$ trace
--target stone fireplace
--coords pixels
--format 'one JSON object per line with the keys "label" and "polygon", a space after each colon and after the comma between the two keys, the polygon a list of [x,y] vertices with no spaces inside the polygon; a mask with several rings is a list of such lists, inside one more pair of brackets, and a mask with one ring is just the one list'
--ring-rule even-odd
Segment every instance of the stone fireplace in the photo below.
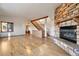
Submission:
{"label": "stone fireplace", "polygon": [[[79,26],[77,22],[76,23],[73,19],[68,21],[62,22],[57,26],[55,26],[55,37],[53,41],[56,43],[54,44],[56,44],[64,50],[71,55],[75,56],[79,56]],[[69,36],[65,38],[60,37],[60,28],[63,27],[73,27],[71,26],[75,26],[77,27],[73,29],[75,30],[71,30],[76,32],[73,32],[75,36],[72,36],[75,38],[73,40],[75,40],[75,42],[67,40],[68,39],[70,39]],[[71,35],[73,34],[68,34]],[[66,31],[65,33],[67,33]],[[72,37],[70,38],[72,39]],[[69,31],[68,30],[68,32],[69,32]],[[71,33],[71,32],[70,31],[70,33]],[[63,35],[64,35],[64,34],[63,33]]]}
{"label": "stone fireplace", "polygon": [[[54,41],[57,45],[63,49],[71,55],[78,55],[79,57],[79,4],[77,3],[65,3],[63,4],[62,4],[56,8],[55,13],[55,37]],[[73,43],[74,41],[76,43]],[[71,42],[72,40],[73,42]],[[76,28],[73,28],[74,27]]]}
{"label": "stone fireplace", "polygon": [[[76,26],[76,28],[74,33],[76,37],[75,36],[76,44],[78,44],[79,45],[79,25],[77,25],[78,23],[73,20],[69,20],[69,21],[63,22],[59,24],[59,26],[56,26],[56,30],[55,33],[56,33],[56,37],[60,38],[60,35],[61,33],[60,33],[60,29],[61,27],[64,28],[64,27],[67,27],[70,26],[69,29],[71,26]],[[76,32],[76,33],[75,33]],[[64,39],[64,38],[63,38]]]}

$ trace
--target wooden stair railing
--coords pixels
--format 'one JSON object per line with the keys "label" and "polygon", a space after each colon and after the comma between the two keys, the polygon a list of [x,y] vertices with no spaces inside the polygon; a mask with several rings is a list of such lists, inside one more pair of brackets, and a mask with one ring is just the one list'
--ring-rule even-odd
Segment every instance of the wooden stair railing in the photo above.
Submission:
{"label": "wooden stair railing", "polygon": [[[31,23],[39,30],[44,30],[44,29],[43,25],[39,24],[37,21],[46,19],[47,17],[48,19],[48,16],[44,16],[46,17],[43,17],[36,19],[31,20]],[[41,22],[40,21],[40,23],[41,23]]]}
{"label": "wooden stair railing", "polygon": [[[45,24],[40,23],[42,22],[38,20],[48,20],[45,18],[48,18],[48,16],[47,16],[40,18],[31,20],[31,23],[40,31],[42,31],[42,36],[43,38],[45,33],[43,32],[45,32],[44,25]],[[47,37],[49,35],[47,32]]]}
{"label": "wooden stair railing", "polygon": [[36,22],[30,22],[39,30],[43,30],[43,28]]}

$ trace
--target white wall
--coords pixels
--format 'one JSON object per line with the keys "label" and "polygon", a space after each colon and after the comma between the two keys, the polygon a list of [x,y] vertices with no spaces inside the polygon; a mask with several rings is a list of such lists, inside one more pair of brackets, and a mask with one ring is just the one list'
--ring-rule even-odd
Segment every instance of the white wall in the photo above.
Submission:
{"label": "white wall", "polygon": [[51,14],[53,15],[49,15],[49,20],[50,18],[49,25],[49,31],[48,32],[50,36],[55,36],[55,22],[54,24],[55,18],[54,20],[55,13],[55,9],[53,9]]}
{"label": "white wall", "polygon": [[[25,34],[25,18],[19,17],[10,17],[4,16],[0,16],[0,21],[13,22],[14,24],[14,32],[11,32],[11,35],[21,35]],[[2,37],[5,36],[7,36],[8,32],[4,33],[0,33],[1,38]]]}
{"label": "white wall", "polygon": [[52,17],[53,18],[49,17],[47,23],[47,31],[50,36],[55,36],[55,29],[54,22],[54,18]]}
{"label": "white wall", "polygon": [[[25,28],[26,23],[28,23],[28,21],[25,21],[28,19],[21,17],[10,17],[4,16],[0,16],[0,21],[2,21],[13,22],[14,24],[14,32],[11,32],[11,35],[21,35],[25,34],[25,30],[26,26]],[[54,19],[54,14],[53,16],[48,18],[47,25],[47,32],[48,32],[50,36],[55,36],[55,32]],[[32,31],[33,30],[37,30],[30,22],[30,30]],[[7,36],[8,33],[7,32],[5,33],[0,33],[0,35],[1,37],[6,36]]]}

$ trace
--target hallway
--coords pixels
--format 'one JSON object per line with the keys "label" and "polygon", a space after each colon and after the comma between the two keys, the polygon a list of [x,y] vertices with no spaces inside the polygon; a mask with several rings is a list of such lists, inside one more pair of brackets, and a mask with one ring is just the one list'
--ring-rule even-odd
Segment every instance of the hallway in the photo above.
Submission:
{"label": "hallway", "polygon": [[10,55],[15,56],[26,56],[24,55],[29,56],[66,56],[70,55],[68,54],[62,49],[53,43],[51,39],[48,38],[44,39],[37,37],[33,35],[27,35],[23,36],[19,36],[11,37],[11,38],[9,41],[8,38],[0,38],[0,55],[1,55],[4,56],[2,55],[8,56],[12,56]]}

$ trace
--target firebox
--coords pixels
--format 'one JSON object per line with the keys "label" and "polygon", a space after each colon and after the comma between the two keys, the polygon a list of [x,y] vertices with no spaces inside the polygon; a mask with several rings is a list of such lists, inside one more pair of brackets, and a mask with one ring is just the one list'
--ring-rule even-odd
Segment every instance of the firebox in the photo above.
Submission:
{"label": "firebox", "polygon": [[76,43],[77,42],[76,38],[77,40],[76,28],[77,30],[77,25],[73,25],[71,26],[64,26],[60,27],[60,38],[67,40],[71,42]]}

